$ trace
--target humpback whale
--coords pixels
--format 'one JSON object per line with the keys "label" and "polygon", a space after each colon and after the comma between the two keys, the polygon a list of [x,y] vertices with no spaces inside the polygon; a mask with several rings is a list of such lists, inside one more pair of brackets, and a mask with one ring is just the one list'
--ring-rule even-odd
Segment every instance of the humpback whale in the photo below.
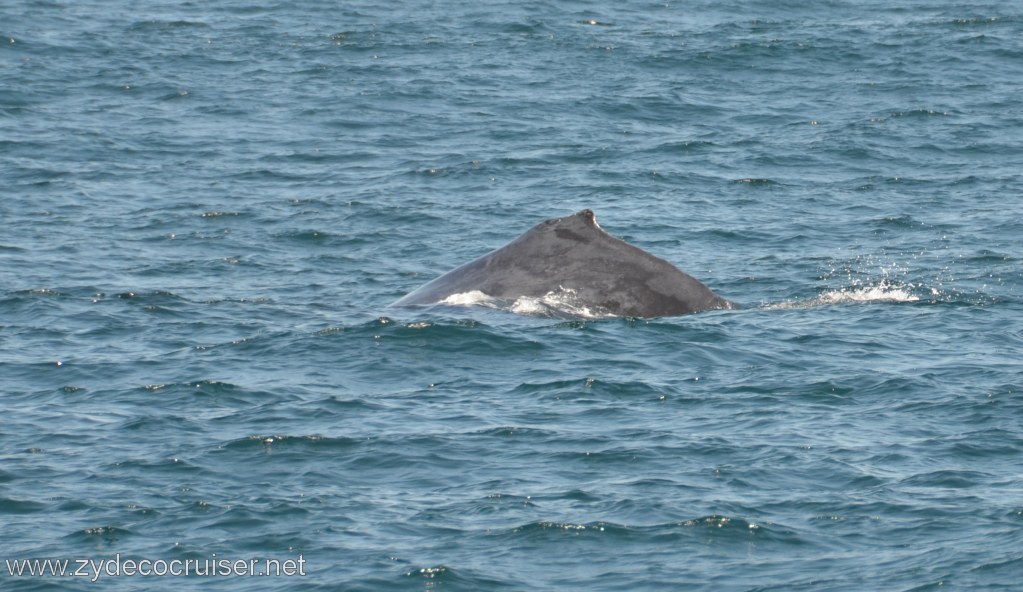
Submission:
{"label": "humpback whale", "polygon": [[595,213],[586,209],[575,214],[542,222],[503,247],[459,267],[429,282],[395,302],[393,306],[459,303],[466,295],[475,295],[511,305],[523,299],[570,301],[571,310],[587,312],[583,316],[659,317],[679,315],[714,309],[733,309],[735,305],[711,291],[707,286],[668,262],[606,233],[597,223]]}

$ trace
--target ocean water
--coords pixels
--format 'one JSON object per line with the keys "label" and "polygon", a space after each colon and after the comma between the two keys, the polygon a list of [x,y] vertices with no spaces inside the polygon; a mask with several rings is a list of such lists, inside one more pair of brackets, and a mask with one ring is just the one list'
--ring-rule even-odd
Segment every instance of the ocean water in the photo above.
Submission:
{"label": "ocean water", "polygon": [[[12,1],[0,3],[0,554],[3,590],[459,590],[1015,590],[1023,577],[1023,101],[1023,5],[1013,2],[467,2]],[[563,319],[475,307],[396,309],[388,304],[439,274],[504,244],[537,223],[591,207],[607,231],[678,265],[742,308],[660,319]],[[200,568],[211,561],[292,561],[305,575],[247,576]],[[78,575],[10,575],[21,560],[69,561]],[[168,570],[192,561],[190,576],[127,575],[126,560]]]}

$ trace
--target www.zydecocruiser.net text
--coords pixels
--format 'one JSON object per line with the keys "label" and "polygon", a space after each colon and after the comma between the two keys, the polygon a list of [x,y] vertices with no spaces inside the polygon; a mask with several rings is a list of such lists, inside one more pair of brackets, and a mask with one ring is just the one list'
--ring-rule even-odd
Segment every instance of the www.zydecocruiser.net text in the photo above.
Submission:
{"label": "www.zydecocruiser.net text", "polygon": [[7,575],[13,577],[73,577],[87,579],[93,582],[105,577],[162,576],[182,577],[305,576],[305,558],[301,555],[294,559],[231,559],[219,557],[214,552],[209,558],[197,559],[171,559],[123,558],[119,553],[108,559],[4,559]]}

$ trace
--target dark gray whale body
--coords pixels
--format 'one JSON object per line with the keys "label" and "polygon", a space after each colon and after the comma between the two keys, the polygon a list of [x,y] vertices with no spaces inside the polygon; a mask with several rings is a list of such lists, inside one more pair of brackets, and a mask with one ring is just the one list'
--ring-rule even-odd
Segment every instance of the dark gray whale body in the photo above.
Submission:
{"label": "dark gray whale body", "polygon": [[597,223],[593,212],[587,208],[573,215],[544,221],[505,246],[453,270],[426,284],[394,303],[398,306],[440,303],[455,295],[478,291],[490,298],[510,302],[523,298],[541,299],[552,294],[569,294],[576,305],[601,316],[651,317],[680,315],[706,310],[736,308],[732,303],[716,295],[704,284],[683,272],[670,263],[604,232]]}

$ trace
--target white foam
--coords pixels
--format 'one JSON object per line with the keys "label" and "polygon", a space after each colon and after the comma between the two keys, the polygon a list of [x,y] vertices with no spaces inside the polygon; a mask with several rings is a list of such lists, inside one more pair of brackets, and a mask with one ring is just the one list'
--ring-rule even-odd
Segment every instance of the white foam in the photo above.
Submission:
{"label": "white foam", "polygon": [[912,292],[913,285],[899,286],[894,286],[884,279],[876,285],[858,286],[828,290],[809,300],[781,303],[768,305],[764,308],[786,309],[793,308],[806,308],[815,306],[856,303],[885,302],[904,303],[920,301],[919,297]]}
{"label": "white foam", "polygon": [[605,318],[611,318],[616,316],[599,309],[593,309],[581,303],[576,290],[560,286],[555,290],[551,291],[538,298],[524,296],[516,299],[509,309],[512,312],[535,316],[569,317],[590,319]]}
{"label": "white foam", "polygon": [[520,297],[512,303],[509,309],[513,313],[535,316],[545,316],[548,312],[548,308],[541,303],[540,299],[529,297]]}
{"label": "white foam", "polygon": [[474,290],[467,292],[454,294],[450,295],[440,302],[442,304],[456,306],[462,306],[485,305],[489,304],[493,299],[482,291],[478,290]]}
{"label": "white foam", "polygon": [[873,302],[914,302],[919,301],[919,297],[902,287],[893,287],[883,282],[876,286],[869,286],[854,288],[847,288],[825,292],[818,296],[817,300],[822,304],[831,304]]}

